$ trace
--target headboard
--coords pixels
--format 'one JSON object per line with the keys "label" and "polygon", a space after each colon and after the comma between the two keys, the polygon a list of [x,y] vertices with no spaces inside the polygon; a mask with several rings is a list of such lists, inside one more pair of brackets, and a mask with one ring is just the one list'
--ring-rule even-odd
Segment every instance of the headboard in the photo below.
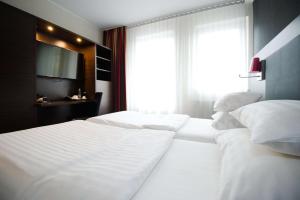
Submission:
{"label": "headboard", "polygon": [[266,71],[264,88],[265,98],[266,100],[283,99],[287,99],[300,100],[300,14],[294,20],[275,37],[261,50],[254,57],[258,57],[262,60],[266,60]]}
{"label": "headboard", "polygon": [[266,60],[266,76],[265,97],[267,100],[276,99],[291,99],[300,100],[300,35],[299,35],[282,48],[270,56]]}

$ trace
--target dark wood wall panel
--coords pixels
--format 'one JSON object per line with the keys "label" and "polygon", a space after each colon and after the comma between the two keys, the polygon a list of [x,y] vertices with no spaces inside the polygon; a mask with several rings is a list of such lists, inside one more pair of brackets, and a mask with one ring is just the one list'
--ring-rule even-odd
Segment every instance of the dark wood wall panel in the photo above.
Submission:
{"label": "dark wood wall panel", "polygon": [[[0,102],[0,133],[8,132],[25,129],[48,124],[63,122],[83,116],[86,117],[94,114],[94,102],[71,106],[65,105],[48,108],[38,107],[35,103],[37,94],[47,96],[49,100],[62,100],[65,96],[70,96],[77,93],[79,87],[82,91],[87,91],[87,95],[90,100],[94,98],[95,90],[95,44],[92,42],[76,34],[66,30],[53,24],[55,32],[47,32],[47,27],[50,23],[45,21],[4,3],[0,2],[0,85],[0,91],[1,95]],[[85,71],[84,80],[76,80],[56,78],[41,77],[36,75],[36,40],[64,48],[82,53],[85,61]],[[83,41],[79,43],[75,42],[77,37],[81,37]]]}
{"label": "dark wood wall panel", "polygon": [[79,47],[69,42],[63,40],[59,38],[57,38],[57,36],[53,34],[52,36],[51,33],[45,34],[46,33],[36,32],[36,40],[50,45],[56,46],[58,47],[67,49],[72,51],[76,51],[82,53],[82,47]]}
{"label": "dark wood wall panel", "polygon": [[254,52],[256,53],[260,50],[270,41],[282,30],[294,19],[300,14],[300,0],[255,0],[253,5],[254,11]]}
{"label": "dark wood wall panel", "polygon": [[36,112],[34,104],[36,91],[35,84],[35,40],[36,18],[26,13],[0,2],[0,35],[1,33],[0,42],[0,90],[1,94],[0,103],[0,133],[34,127],[36,124]]}
{"label": "dark wood wall panel", "polygon": [[95,97],[95,67],[96,63],[95,58],[95,45],[91,45],[91,46],[84,48],[82,52],[83,52],[85,59],[85,90],[87,93],[87,97],[90,99],[94,99]]}

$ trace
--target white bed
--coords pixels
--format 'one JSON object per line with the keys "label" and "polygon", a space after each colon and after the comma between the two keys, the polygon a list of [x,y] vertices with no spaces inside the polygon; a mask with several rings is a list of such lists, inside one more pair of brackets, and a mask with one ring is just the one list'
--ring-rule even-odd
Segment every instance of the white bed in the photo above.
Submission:
{"label": "white bed", "polygon": [[191,118],[187,115],[175,114],[144,114],[140,112],[130,111],[120,111],[122,112],[117,112],[94,117],[87,119],[88,121],[100,124],[104,124],[114,126],[126,128],[139,129],[148,128],[146,129],[165,130],[175,131],[176,133],[175,137],[179,139],[189,140],[202,142],[215,143],[214,136],[215,138],[216,130],[211,126],[212,120],[209,119]]}
{"label": "white bed", "polygon": [[74,121],[66,123],[14,132],[0,135],[0,200],[77,200],[81,199],[90,200],[100,199],[107,200],[162,200],[201,199],[244,200],[261,199],[267,200],[280,199],[298,200],[300,196],[300,157],[281,154],[271,151],[268,147],[251,143],[249,130],[245,128],[224,131],[217,136],[217,144],[213,144],[177,139],[173,139],[175,132],[169,131],[142,129],[128,129],[83,121]]}

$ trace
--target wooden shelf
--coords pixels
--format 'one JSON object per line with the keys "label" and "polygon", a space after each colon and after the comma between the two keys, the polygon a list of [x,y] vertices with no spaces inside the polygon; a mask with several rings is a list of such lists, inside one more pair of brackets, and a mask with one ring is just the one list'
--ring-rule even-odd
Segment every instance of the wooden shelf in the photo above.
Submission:
{"label": "wooden shelf", "polygon": [[96,56],[97,58],[102,59],[108,61],[112,61],[109,59],[98,56]]}
{"label": "wooden shelf", "polygon": [[103,69],[97,68],[97,70],[108,72],[112,72],[111,71]]}
{"label": "wooden shelf", "polygon": [[97,80],[107,81],[111,81],[111,72],[109,72],[97,70]]}
{"label": "wooden shelf", "polygon": [[98,45],[96,45],[96,79],[98,80],[107,81],[111,81],[111,71],[112,61],[111,63],[112,54],[111,49]]}

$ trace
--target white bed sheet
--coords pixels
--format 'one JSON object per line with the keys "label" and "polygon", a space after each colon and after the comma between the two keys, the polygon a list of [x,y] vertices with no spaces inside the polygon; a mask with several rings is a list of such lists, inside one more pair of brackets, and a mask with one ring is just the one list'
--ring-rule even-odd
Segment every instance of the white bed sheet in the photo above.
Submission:
{"label": "white bed sheet", "polygon": [[208,200],[214,200],[218,199],[220,170],[221,152],[216,144],[201,143],[197,142],[175,139],[169,150],[158,164],[135,196],[132,200]]}
{"label": "white bed sheet", "polygon": [[209,119],[193,118],[189,118],[189,119],[176,133],[175,138],[186,140],[196,141],[200,142],[211,143],[215,143],[215,139],[216,131],[211,125],[213,120]]}
{"label": "white bed sheet", "polygon": [[217,138],[217,143],[219,146],[222,153],[222,163],[220,173],[220,194],[219,199],[224,200],[300,200],[300,157],[278,153],[272,150],[267,146],[255,144],[250,141],[250,131],[246,128],[223,130]]}
{"label": "white bed sheet", "polygon": [[0,200],[17,200],[21,199],[26,200],[77,200],[81,199],[90,200],[98,199],[109,200],[129,200],[136,192],[148,176],[172,143],[174,133],[169,131],[163,131],[140,129],[127,129],[97,124],[84,121],[74,121],[65,123],[15,132],[0,135]]}

